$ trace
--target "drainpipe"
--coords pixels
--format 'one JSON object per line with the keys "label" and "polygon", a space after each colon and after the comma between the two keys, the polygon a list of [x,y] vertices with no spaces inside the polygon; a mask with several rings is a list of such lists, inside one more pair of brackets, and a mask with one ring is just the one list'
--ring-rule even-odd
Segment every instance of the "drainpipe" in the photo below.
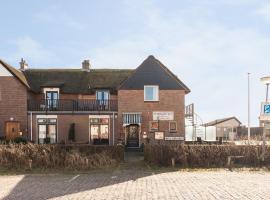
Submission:
{"label": "drainpipe", "polygon": [[32,128],[33,124],[33,115],[31,111],[30,116],[30,122],[31,126],[30,133],[31,133],[30,138],[32,142],[33,139],[33,132]]}
{"label": "drainpipe", "polygon": [[113,139],[112,137],[113,145],[114,145],[115,129],[115,112],[113,112]]}

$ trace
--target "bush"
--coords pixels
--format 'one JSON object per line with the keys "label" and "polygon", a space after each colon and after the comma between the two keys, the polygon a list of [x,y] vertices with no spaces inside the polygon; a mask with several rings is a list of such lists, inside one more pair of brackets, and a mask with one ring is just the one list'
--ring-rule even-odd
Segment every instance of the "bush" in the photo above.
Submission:
{"label": "bush", "polygon": [[70,125],[68,137],[69,141],[70,141],[74,142],[75,140],[75,123],[71,123]]}
{"label": "bush", "polygon": [[15,143],[20,144],[18,143],[26,144],[28,142],[26,138],[22,137],[17,137],[12,141]]}
{"label": "bush", "polygon": [[41,145],[29,143],[27,144],[16,144],[0,145],[0,166],[8,168],[18,169],[22,168],[23,169],[29,168],[30,162],[33,168],[52,169],[61,169],[86,170],[96,168],[102,168],[116,165],[118,161],[122,160],[124,156],[124,148],[121,146],[110,146],[110,147],[101,149],[91,145],[79,146],[74,145],[70,146],[62,145]]}
{"label": "bush", "polygon": [[182,144],[180,145],[146,145],[144,149],[144,155],[147,162],[164,166],[168,166],[171,165],[171,159],[174,158],[177,164],[183,167],[225,167],[227,163],[228,156],[245,156],[238,160],[237,164],[241,166],[260,166],[263,164],[270,165],[270,146],[266,147],[265,160],[263,163],[261,160],[262,146],[253,146],[245,145],[241,146],[231,145],[186,145]]}

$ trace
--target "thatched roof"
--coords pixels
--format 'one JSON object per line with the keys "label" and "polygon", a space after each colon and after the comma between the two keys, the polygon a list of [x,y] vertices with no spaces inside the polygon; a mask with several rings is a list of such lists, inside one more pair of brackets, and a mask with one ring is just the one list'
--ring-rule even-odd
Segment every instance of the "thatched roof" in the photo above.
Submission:
{"label": "thatched roof", "polygon": [[113,92],[116,92],[116,88],[131,74],[133,70],[122,69],[92,69],[89,71],[84,71],[80,69],[28,69],[23,72],[31,88],[35,92],[40,92],[42,87],[60,87],[61,93],[75,93],[88,94],[94,92],[95,89],[109,89]]}
{"label": "thatched roof", "polygon": [[23,71],[18,70],[4,62],[0,60],[1,64],[20,81],[33,92],[40,93],[43,87],[60,87],[61,93],[78,94],[90,94],[94,93],[96,89],[109,89],[112,93],[116,93],[118,89],[143,89],[143,85],[155,84],[160,85],[160,89],[168,90],[170,89],[185,90],[186,94],[190,92],[189,88],[182,82],[165,66],[158,60],[151,56],[149,56],[136,70],[124,69],[90,69],[88,72],[81,69],[48,69],[50,68],[42,69],[34,68],[26,69]]}

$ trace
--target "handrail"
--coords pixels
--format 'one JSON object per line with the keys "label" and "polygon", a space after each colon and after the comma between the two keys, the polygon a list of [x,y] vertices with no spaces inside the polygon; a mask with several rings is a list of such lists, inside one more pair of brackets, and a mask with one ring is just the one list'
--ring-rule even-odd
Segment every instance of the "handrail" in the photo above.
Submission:
{"label": "handrail", "polygon": [[71,99],[53,99],[55,100],[47,99],[36,100],[34,99],[29,99],[27,103],[28,111],[117,111],[118,107],[118,105],[117,100],[105,100],[85,99],[79,99],[75,100]]}

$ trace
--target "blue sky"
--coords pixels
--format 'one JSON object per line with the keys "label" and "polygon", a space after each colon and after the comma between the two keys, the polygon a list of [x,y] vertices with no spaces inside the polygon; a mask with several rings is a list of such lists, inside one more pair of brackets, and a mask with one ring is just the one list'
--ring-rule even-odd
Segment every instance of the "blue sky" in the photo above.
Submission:
{"label": "blue sky", "polygon": [[25,0],[19,1],[11,0],[7,1],[1,0],[0,5],[1,9],[0,16],[1,29],[0,34],[0,57],[16,67],[21,57],[26,59],[30,67],[80,67],[82,60],[88,58],[94,68],[136,68],[150,53],[160,60],[166,65],[190,87],[192,92],[186,97],[186,104],[195,103],[196,112],[206,121],[229,116],[237,116],[245,125],[247,122],[247,72],[251,72],[251,103],[252,125],[258,125],[258,119],[260,108],[260,103],[264,98],[264,86],[260,83],[259,78],[270,74],[270,2],[262,0],[189,0],[162,1],[148,0],[93,1],[80,0],[76,1],[66,0],[43,1]]}

